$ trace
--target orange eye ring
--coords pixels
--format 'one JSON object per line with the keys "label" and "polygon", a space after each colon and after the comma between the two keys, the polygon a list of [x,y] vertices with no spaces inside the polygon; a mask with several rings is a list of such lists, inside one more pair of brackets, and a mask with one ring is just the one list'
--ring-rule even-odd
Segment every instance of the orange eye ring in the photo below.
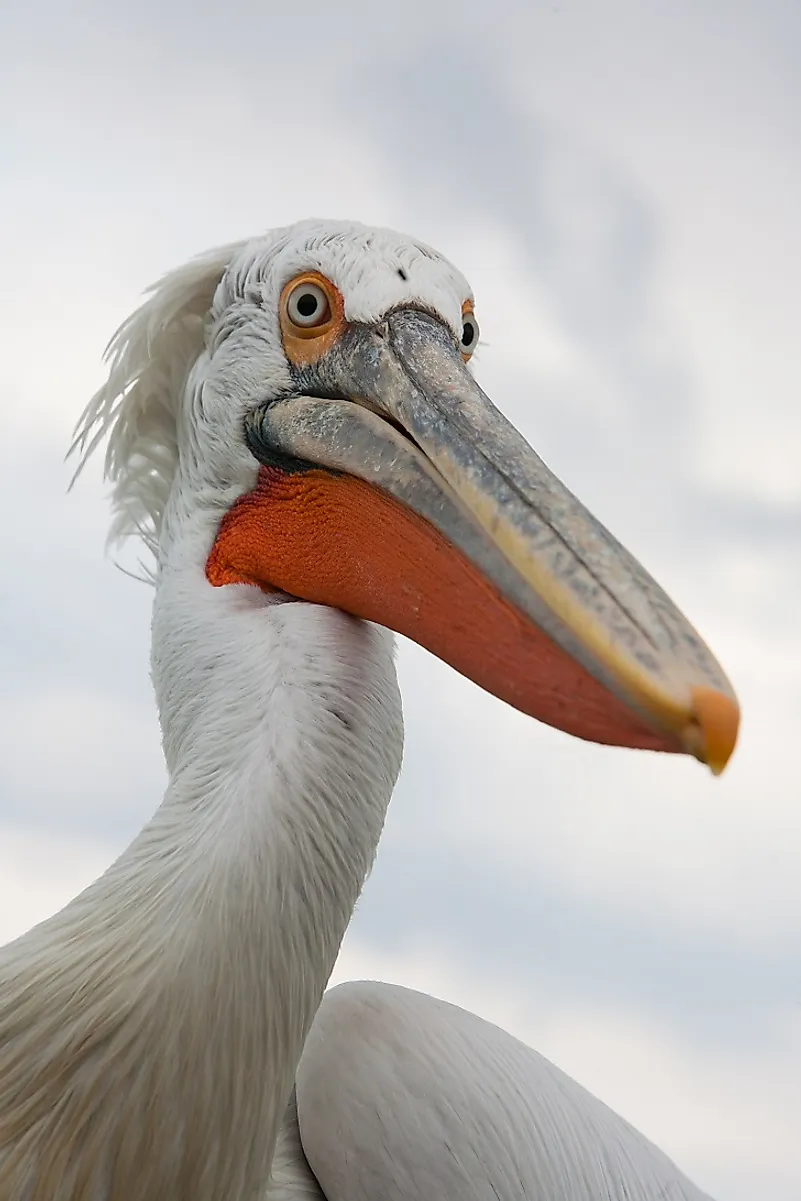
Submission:
{"label": "orange eye ring", "polygon": [[473,302],[469,300],[462,305],[462,334],[460,342],[460,352],[464,361],[469,361],[478,343],[480,335],[479,327],[474,312]]}
{"label": "orange eye ring", "polygon": [[308,365],[322,356],[337,339],[345,325],[344,302],[341,294],[334,284],[319,272],[311,271],[296,276],[283,287],[279,303],[279,318],[284,348],[288,358],[296,366]]}

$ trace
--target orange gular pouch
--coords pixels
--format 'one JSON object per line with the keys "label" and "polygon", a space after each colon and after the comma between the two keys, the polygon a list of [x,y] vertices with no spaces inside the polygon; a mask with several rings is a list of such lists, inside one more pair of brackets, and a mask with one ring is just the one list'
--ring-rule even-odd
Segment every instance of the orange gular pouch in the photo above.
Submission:
{"label": "orange gular pouch", "polygon": [[497,591],[493,584],[431,524],[376,487],[354,477],[314,468],[294,472],[262,466],[256,488],[237,502],[223,520],[207,563],[206,575],[212,586],[247,583],[269,590],[279,590],[306,601],[334,607],[407,636],[494,695],[527,714],[578,737],[607,744],[667,751],[681,751],[678,742],[654,732]]}

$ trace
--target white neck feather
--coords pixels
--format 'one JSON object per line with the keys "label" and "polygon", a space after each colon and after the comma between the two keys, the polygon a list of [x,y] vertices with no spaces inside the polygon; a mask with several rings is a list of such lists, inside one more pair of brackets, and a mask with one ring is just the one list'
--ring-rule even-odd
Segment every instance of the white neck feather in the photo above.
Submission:
{"label": "white neck feather", "polygon": [[276,601],[248,587],[213,589],[205,581],[200,555],[189,555],[184,551],[163,564],[153,613],[153,667],[170,781],[161,807],[120,859],[66,909],[0,952],[0,1201],[248,1201],[267,1181],[277,1133],[301,1049],[374,854],[400,762],[403,729],[389,634],[326,608]]}

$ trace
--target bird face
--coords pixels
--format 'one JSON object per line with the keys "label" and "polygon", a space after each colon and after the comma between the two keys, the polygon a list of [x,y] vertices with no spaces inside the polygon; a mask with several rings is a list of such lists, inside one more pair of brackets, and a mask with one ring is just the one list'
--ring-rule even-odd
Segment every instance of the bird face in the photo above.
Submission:
{"label": "bird face", "polygon": [[608,744],[690,753],[720,772],[734,748],[739,713],[731,686],[701,639],[649,575],[559,481],[477,385],[468,365],[479,336],[473,298],[465,278],[437,253],[399,234],[349,225],[305,223],[234,254],[214,295],[205,351],[189,384],[195,398],[189,413],[215,431],[203,447],[220,455],[219,471],[231,480],[243,464],[250,480],[220,521],[205,569],[210,585],[248,584],[337,608],[407,635],[515,708],[575,735]]}

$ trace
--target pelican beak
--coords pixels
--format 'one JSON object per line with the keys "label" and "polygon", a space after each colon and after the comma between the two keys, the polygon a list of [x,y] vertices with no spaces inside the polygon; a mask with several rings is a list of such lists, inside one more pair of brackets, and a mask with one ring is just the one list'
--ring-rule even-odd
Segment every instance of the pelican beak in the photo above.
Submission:
{"label": "pelican beak", "polygon": [[298,394],[259,406],[247,420],[248,445],[262,466],[256,491],[236,504],[223,522],[206,569],[211,583],[249,582],[336,607],[404,633],[516,708],[577,736],[609,744],[691,754],[719,773],[732,755],[740,711],[731,685],[700,637],[644,569],[561,483],[486,396],[465,366],[450,330],[433,315],[410,308],[395,310],[377,326],[350,325],[319,361],[297,369]]}

